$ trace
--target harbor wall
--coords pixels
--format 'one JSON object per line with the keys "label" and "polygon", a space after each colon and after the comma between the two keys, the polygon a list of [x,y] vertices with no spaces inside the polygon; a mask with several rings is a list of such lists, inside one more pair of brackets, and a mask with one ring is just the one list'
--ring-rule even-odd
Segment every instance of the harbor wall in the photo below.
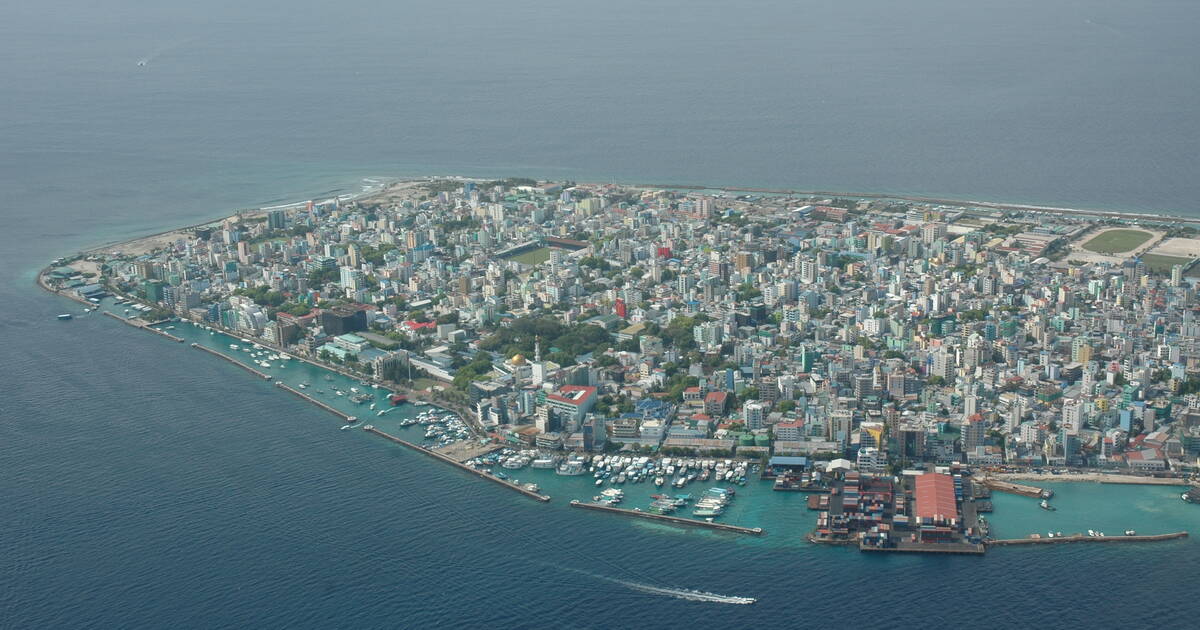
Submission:
{"label": "harbor wall", "polygon": [[727,524],[667,515],[663,515],[590,503],[585,503],[573,499],[569,504],[573,507],[601,511],[628,516],[672,523],[682,525],[691,526],[758,536],[764,535],[765,531],[761,528],[750,528]]}
{"label": "harbor wall", "polygon": [[132,327],[142,329],[167,338],[179,343],[184,343],[184,339],[153,327],[147,323],[135,321],[129,318],[125,318],[108,311],[103,311],[103,314],[110,317],[118,320]]}
{"label": "harbor wall", "polygon": [[353,423],[357,418],[333,407],[281,382],[276,382],[276,386],[339,417],[348,423]]}
{"label": "harbor wall", "polygon": [[1153,535],[1109,536],[1100,537],[1081,534],[1049,538],[1000,539],[988,541],[987,544],[991,546],[1038,545],[1073,543],[1079,542],[1086,543],[1123,543],[1164,541],[1185,538],[1190,534],[1186,531]]}
{"label": "harbor wall", "polygon": [[372,427],[363,427],[366,431],[446,463],[479,477],[486,479],[523,495],[541,502],[550,502],[550,497],[530,490],[497,477],[489,473],[475,469],[437,452],[407,441],[379,430]]}
{"label": "harbor wall", "polygon": [[203,351],[219,358],[235,365],[265,380],[271,380],[273,377],[247,365],[239,361],[214,350],[208,348],[194,343],[190,347]]}

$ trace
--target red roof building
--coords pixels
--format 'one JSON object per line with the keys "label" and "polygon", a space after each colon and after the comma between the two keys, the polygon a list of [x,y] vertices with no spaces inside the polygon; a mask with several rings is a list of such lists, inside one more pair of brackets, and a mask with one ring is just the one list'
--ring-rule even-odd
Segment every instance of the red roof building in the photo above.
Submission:
{"label": "red roof building", "polygon": [[591,410],[595,403],[597,388],[590,386],[576,386],[572,385],[559,388],[556,393],[546,395],[547,401],[551,407],[564,416],[577,420],[582,420],[585,414]]}
{"label": "red roof building", "polygon": [[925,474],[915,477],[915,499],[916,507],[915,511],[917,522],[923,525],[955,525],[958,521],[958,510],[955,495],[953,479],[948,475],[940,474]]}

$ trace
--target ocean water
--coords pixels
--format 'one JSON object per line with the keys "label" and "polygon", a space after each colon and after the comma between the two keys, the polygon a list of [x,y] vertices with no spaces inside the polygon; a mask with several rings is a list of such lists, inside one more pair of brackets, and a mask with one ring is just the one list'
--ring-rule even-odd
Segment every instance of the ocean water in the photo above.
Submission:
{"label": "ocean water", "polygon": [[[53,315],[79,308],[35,289],[33,275],[46,261],[81,248],[227,214],[237,208],[357,190],[366,176],[453,174],[862,189],[1114,209],[1194,213],[1198,147],[1197,3],[1162,0],[962,3],[948,0],[598,3],[185,2],[50,0],[0,5],[0,343],[0,628],[227,627],[421,627],[576,628],[782,626],[1140,627],[1194,625],[1200,547],[1194,542],[998,550],[981,559],[873,556],[804,544],[812,519],[796,496],[746,496],[741,517],[769,530],[762,540],[679,530],[569,509],[566,500],[590,492],[549,476],[550,505],[536,504],[357,431],[340,431],[328,415],[210,356],[95,316],[59,323]],[[1044,513],[1029,500],[999,496],[993,521],[1001,534],[1133,527],[1144,533],[1194,527],[1200,514],[1166,489],[1059,484],[1058,513]],[[757,597],[753,607],[702,603],[639,590],[631,583]]]}

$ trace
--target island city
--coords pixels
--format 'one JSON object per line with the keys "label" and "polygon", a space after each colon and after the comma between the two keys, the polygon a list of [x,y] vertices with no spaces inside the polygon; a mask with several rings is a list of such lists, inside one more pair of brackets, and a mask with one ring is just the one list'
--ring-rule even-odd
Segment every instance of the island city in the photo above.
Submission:
{"label": "island city", "polygon": [[548,485],[568,491],[567,506],[685,527],[755,536],[769,533],[737,507],[781,492],[812,513],[804,530],[768,534],[873,551],[980,554],[992,546],[1078,542],[1147,542],[1185,537],[1185,531],[1038,531],[1000,539],[989,524],[993,492],[1025,496],[1033,510],[1055,511],[1054,493],[1038,484],[1062,481],[1178,486],[1177,501],[1200,502],[1194,482],[1200,456],[1200,317],[1195,286],[1200,276],[1200,224],[1189,219],[868,194],[428,177],[377,185],[359,195],[240,212],[228,218],[103,247],[54,261],[37,279],[43,287],[83,304],[58,319],[98,313],[221,358],[333,415],[342,429],[355,428],[543,503],[551,501]]}

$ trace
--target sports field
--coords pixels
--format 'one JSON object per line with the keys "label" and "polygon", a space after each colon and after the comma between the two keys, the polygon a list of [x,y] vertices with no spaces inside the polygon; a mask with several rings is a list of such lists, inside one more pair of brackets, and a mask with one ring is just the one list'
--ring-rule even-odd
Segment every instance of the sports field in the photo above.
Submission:
{"label": "sports field", "polygon": [[1138,247],[1153,237],[1152,233],[1140,230],[1128,229],[1109,229],[1095,236],[1082,245],[1083,249],[1104,254],[1118,254],[1128,252]]}
{"label": "sports field", "polygon": [[530,265],[537,265],[549,260],[551,250],[547,247],[540,247],[511,257],[508,259]]}

